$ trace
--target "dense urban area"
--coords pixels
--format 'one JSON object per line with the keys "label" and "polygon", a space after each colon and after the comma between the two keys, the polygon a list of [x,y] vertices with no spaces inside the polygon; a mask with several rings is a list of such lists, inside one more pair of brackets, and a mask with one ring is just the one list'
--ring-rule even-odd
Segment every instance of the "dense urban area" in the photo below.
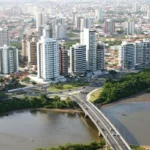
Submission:
{"label": "dense urban area", "polygon": [[[69,144],[65,143],[61,147],[59,142],[54,145],[49,145],[50,148],[46,148],[47,144],[40,148],[36,144],[28,150],[32,148],[39,150],[110,150],[146,150],[150,143],[142,144],[136,139],[137,144],[130,142],[115,125],[109,117],[104,112],[105,107],[120,103],[135,96],[138,100],[138,94],[149,94],[150,92],[150,1],[148,0],[82,0],[67,0],[63,1],[57,0],[21,0],[1,0],[0,3],[0,112],[1,118],[19,110],[35,110],[40,112],[45,111],[54,110],[58,112],[71,113],[74,115],[83,116],[84,124],[89,118],[93,125],[91,130],[97,131],[100,140],[89,143],[74,143]],[[1,150],[9,150],[11,149],[3,144]],[[125,111],[120,117],[125,117],[129,115]],[[37,142],[31,137],[28,142],[32,143]],[[1,135],[4,132],[0,130],[0,143],[3,138]],[[11,150],[20,150],[16,143],[15,148]],[[150,94],[146,103],[150,100]]]}

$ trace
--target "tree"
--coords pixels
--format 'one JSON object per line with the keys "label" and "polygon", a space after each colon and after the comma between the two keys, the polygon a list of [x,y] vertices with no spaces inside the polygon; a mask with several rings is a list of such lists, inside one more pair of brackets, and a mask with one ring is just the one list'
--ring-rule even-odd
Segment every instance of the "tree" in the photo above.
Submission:
{"label": "tree", "polygon": [[22,81],[22,82],[29,83],[30,82],[30,78],[29,77],[25,77]]}
{"label": "tree", "polygon": [[36,85],[37,83],[34,81],[32,81],[32,85]]}
{"label": "tree", "polygon": [[111,74],[114,78],[117,73],[115,70],[110,70],[109,73],[110,74]]}
{"label": "tree", "polygon": [[1,76],[0,78],[0,82],[2,87],[2,83],[4,82],[4,80]]}

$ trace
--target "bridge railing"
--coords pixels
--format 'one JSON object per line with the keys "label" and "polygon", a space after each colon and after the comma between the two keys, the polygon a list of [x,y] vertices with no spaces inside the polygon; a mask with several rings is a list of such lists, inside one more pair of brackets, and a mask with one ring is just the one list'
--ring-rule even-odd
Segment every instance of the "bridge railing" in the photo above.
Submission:
{"label": "bridge railing", "polygon": [[[92,116],[91,118],[91,116],[87,110],[78,102],[77,101],[78,104],[82,109],[90,118],[93,122],[97,128],[102,134],[105,139],[110,146],[111,146],[111,144],[106,136],[103,132],[101,128],[100,129],[96,122],[93,118]],[[111,148],[113,149],[112,146]]]}
{"label": "bridge railing", "polygon": [[87,102],[91,104],[96,110],[100,112],[100,113],[104,118],[111,126],[116,132],[118,134],[119,134],[121,139],[125,144],[129,150],[131,150],[131,148],[122,136],[112,123],[111,123],[102,111],[97,108],[94,104],[89,101],[89,99],[91,92],[87,95]]}

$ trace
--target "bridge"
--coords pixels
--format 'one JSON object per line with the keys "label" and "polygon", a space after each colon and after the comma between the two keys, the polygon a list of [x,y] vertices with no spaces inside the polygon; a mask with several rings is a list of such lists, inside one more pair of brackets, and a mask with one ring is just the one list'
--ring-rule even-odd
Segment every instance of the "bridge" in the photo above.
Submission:
{"label": "bridge", "polygon": [[85,116],[88,116],[93,122],[97,128],[99,132],[99,136],[103,136],[104,137],[106,141],[110,146],[113,150],[131,150],[130,146],[128,144],[124,139],[119,133],[112,123],[111,123],[103,113],[101,110],[100,110],[93,104],[87,100],[87,94],[83,93],[80,92],[77,96],[73,95],[72,96],[72,97],[78,104],[81,107],[85,114]]}

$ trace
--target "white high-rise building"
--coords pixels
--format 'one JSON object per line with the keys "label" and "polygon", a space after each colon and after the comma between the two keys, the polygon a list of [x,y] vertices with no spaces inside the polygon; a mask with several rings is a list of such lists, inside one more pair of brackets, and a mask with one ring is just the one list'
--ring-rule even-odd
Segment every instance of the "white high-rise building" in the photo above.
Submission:
{"label": "white high-rise building", "polygon": [[133,12],[138,12],[140,10],[140,6],[136,3],[134,3],[133,6]]}
{"label": "white high-rise building", "polygon": [[150,20],[150,10],[148,10],[147,13],[147,19]]}
{"label": "white high-rise building", "polygon": [[42,36],[40,40],[37,44],[37,62],[38,78],[44,79],[42,80],[47,81],[48,81],[52,79],[56,79],[59,78],[60,75],[59,70],[59,47],[57,41],[51,38],[44,36]]}
{"label": "white high-rise building", "polygon": [[74,45],[70,48],[70,70],[72,74],[84,74],[86,70],[86,46],[84,45],[79,45],[78,43]]}
{"label": "white high-rise building", "polygon": [[88,29],[91,27],[92,22],[91,18],[87,17],[83,17],[85,18],[81,18],[80,23],[81,23],[80,27],[81,31],[85,28],[89,28]]}
{"label": "white high-rise building", "polygon": [[75,27],[76,29],[80,29],[81,27],[80,28],[81,24],[81,21],[82,17],[81,16],[77,16],[76,14],[75,19]]}
{"label": "white high-rise building", "polygon": [[42,34],[42,28],[44,24],[44,17],[43,13],[39,12],[36,14],[36,29],[39,33],[40,37]]}
{"label": "white high-rise building", "polygon": [[55,39],[62,39],[66,38],[66,25],[64,24],[59,24],[55,26]]}
{"label": "white high-rise building", "polygon": [[9,46],[10,44],[9,38],[9,34],[8,29],[4,28],[0,28],[0,47],[3,47],[5,45]]}
{"label": "white high-rise building", "polygon": [[96,9],[95,12],[95,17],[96,21],[103,21],[104,18],[103,11],[102,9]]}
{"label": "white high-rise building", "polygon": [[136,48],[135,43],[133,43],[123,42],[121,46],[122,46],[121,51],[121,60],[120,58],[121,62],[121,65],[122,69],[130,69],[134,68],[134,67],[136,64]]}
{"label": "white high-rise building", "polygon": [[135,34],[135,22],[131,20],[129,20],[125,23],[126,29],[126,33],[127,35],[131,35]]}
{"label": "white high-rise building", "polygon": [[17,49],[13,47],[9,47],[5,45],[3,46],[5,47],[1,47],[0,50],[0,73],[3,74],[8,74],[13,73],[18,71],[18,49]]}
{"label": "white high-rise building", "polygon": [[96,71],[96,32],[95,30],[85,29],[81,31],[80,36],[80,44],[82,45],[86,45],[86,66],[87,70]]}

